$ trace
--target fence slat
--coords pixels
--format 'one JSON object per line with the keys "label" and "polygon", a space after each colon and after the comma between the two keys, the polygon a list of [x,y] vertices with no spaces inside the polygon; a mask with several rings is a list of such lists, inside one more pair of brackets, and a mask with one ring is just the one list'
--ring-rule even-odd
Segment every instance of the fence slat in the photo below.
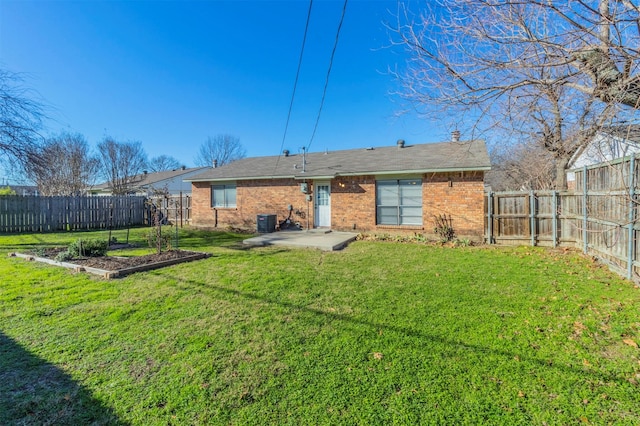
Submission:
{"label": "fence slat", "polygon": [[[55,196],[51,197],[10,195],[0,197],[0,233],[39,232],[46,232],[66,230],[76,230],[105,229],[110,226],[120,228],[145,224],[145,197],[139,196],[71,197]],[[113,219],[109,221],[109,209],[112,204],[114,208]]]}

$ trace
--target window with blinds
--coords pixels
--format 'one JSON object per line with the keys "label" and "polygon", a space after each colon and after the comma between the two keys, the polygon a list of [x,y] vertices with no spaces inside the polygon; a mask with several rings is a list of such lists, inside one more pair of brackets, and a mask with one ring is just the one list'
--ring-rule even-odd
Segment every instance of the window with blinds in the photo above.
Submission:
{"label": "window with blinds", "polygon": [[377,209],[376,222],[380,225],[422,225],[422,183],[421,179],[397,179],[393,180],[380,180],[376,181],[376,199]]}
{"label": "window with blinds", "polygon": [[212,207],[225,208],[236,207],[236,184],[225,184],[223,185],[212,185],[211,190],[211,203]]}

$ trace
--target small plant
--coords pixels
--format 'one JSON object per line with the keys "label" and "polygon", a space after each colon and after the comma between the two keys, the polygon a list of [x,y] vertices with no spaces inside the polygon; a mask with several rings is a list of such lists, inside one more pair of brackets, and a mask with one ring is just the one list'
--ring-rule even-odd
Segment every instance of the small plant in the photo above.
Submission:
{"label": "small plant", "polygon": [[34,249],[33,250],[33,254],[39,257],[45,257],[46,255],[46,249],[43,247],[38,247]]}
{"label": "small plant", "polygon": [[455,246],[463,247],[467,247],[472,245],[472,243],[470,239],[456,239],[455,242]]}
{"label": "small plant", "polygon": [[415,232],[411,238],[411,241],[418,243],[422,243],[427,242],[427,238],[422,234],[416,233]]}
{"label": "small plant", "polygon": [[162,227],[163,223],[166,223],[166,218],[159,207],[154,203],[153,199],[149,199],[147,203],[151,212],[151,224],[152,226],[148,233],[147,238],[149,246],[156,249],[156,253],[160,254],[165,247],[167,250],[171,250],[172,246],[171,241],[171,234],[162,234]]}
{"label": "small plant", "polygon": [[152,228],[148,233],[147,238],[149,247],[156,249],[156,253],[159,254],[161,253],[163,249],[168,250],[172,250],[172,241],[171,234],[167,233],[163,234],[158,232],[156,228]]}
{"label": "small plant", "polygon": [[105,256],[107,252],[108,248],[108,241],[104,240],[95,239],[91,239],[85,240],[79,239],[69,244],[68,251],[72,257],[94,257]]}
{"label": "small plant", "polygon": [[59,253],[56,255],[55,260],[59,262],[65,262],[73,259],[74,257],[72,253],[67,250]]}
{"label": "small plant", "polygon": [[455,231],[452,224],[452,219],[450,214],[448,218],[446,214],[444,215],[434,215],[434,233],[439,236],[442,242],[447,242],[452,241],[455,237]]}

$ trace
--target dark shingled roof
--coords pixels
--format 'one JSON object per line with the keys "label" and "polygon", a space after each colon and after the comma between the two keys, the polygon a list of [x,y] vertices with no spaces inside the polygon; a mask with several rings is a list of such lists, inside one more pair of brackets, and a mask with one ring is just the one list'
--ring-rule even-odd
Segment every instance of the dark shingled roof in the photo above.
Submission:
{"label": "dark shingled roof", "polygon": [[[199,170],[197,169],[205,170],[211,168],[207,166],[200,167],[170,170],[166,171],[149,173],[145,173],[137,175],[133,178],[133,186],[136,188],[142,188],[162,181],[167,180],[192,172]],[[93,190],[109,190],[111,183],[107,181],[99,184],[92,187]]]}
{"label": "dark shingled roof", "polygon": [[406,145],[402,148],[397,146],[369,148],[313,153],[306,154],[306,165],[303,173],[303,154],[245,158],[191,177],[184,181],[209,181],[287,178],[305,179],[314,178],[329,178],[340,176],[419,173],[455,171],[490,170],[490,161],[484,141],[476,140],[464,142],[452,142]]}

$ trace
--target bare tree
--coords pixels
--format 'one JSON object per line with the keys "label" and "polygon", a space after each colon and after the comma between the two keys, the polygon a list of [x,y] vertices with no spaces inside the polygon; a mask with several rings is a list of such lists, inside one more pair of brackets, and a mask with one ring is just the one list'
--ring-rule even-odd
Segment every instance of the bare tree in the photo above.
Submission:
{"label": "bare tree", "polygon": [[534,142],[511,145],[496,146],[491,154],[492,158],[492,170],[486,173],[486,181],[494,191],[517,190],[545,190],[554,188],[556,177],[556,168],[553,155],[540,144]]}
{"label": "bare tree", "polygon": [[38,152],[41,161],[27,163],[24,169],[27,176],[36,183],[39,192],[43,195],[83,195],[96,180],[99,168],[99,159],[91,154],[89,146],[85,138],[80,134],[64,133],[60,135],[48,138]]}
{"label": "bare tree", "polygon": [[140,142],[119,142],[108,136],[103,141],[98,144],[102,173],[108,182],[111,190],[114,195],[125,195],[132,192],[136,183],[140,181],[140,175],[147,162],[146,154],[144,151]]}
{"label": "bare tree", "polygon": [[443,119],[449,114],[451,125],[478,132],[502,130],[504,139],[528,140],[537,143],[552,155],[556,168],[556,188],[566,188],[566,170],[572,157],[589,143],[601,127],[615,120],[631,120],[640,99],[640,51],[638,47],[640,39],[640,10],[629,0],[579,0],[563,2],[540,0],[440,0],[436,2],[424,2],[423,10],[417,15],[403,7],[399,8],[397,25],[392,28],[396,43],[407,50],[410,58],[405,69],[396,73],[404,87],[401,94],[423,113]]}
{"label": "bare tree", "polygon": [[4,156],[6,160],[12,163],[16,161],[22,165],[31,162],[36,162],[40,160],[38,156],[38,148],[45,139],[39,134],[44,116],[43,105],[35,100],[35,95],[22,85],[23,81],[19,75],[0,69],[0,157]]}
{"label": "bare tree", "polygon": [[150,172],[159,172],[164,171],[175,170],[181,167],[180,161],[171,156],[163,155],[159,155],[161,156],[154,157],[150,159],[147,165]]}
{"label": "bare tree", "polygon": [[218,167],[246,157],[246,151],[238,138],[227,134],[221,134],[214,137],[208,137],[206,141],[201,145],[197,156],[194,160],[197,166],[212,166],[215,160]]}

